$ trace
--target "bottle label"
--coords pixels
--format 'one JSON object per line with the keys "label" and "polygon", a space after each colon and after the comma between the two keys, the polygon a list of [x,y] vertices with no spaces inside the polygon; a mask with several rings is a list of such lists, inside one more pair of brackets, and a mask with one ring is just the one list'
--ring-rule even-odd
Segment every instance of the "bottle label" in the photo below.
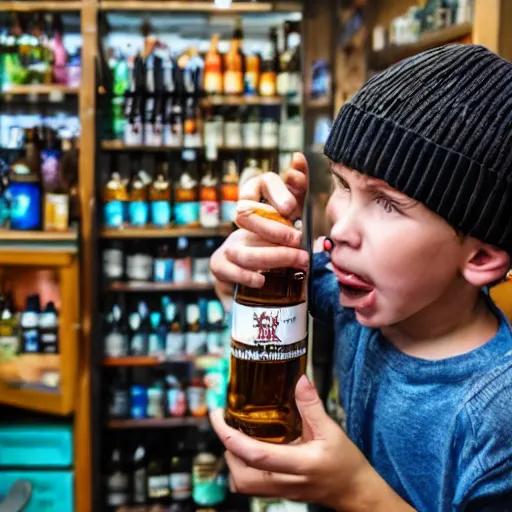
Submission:
{"label": "bottle label", "polygon": [[122,418],[128,416],[129,412],[129,398],[127,390],[114,390],[112,393],[109,406],[109,413],[110,417],[115,418]]}
{"label": "bottle label", "polygon": [[103,272],[105,277],[109,279],[121,279],[123,276],[123,252],[118,249],[107,249],[103,251]]}
{"label": "bottle label", "polygon": [[172,282],[173,265],[174,261],[170,258],[156,258],[154,261],[154,280],[158,282]]}
{"label": "bottle label", "polygon": [[186,413],[187,409],[185,392],[183,390],[176,388],[172,388],[167,391],[167,411],[170,416],[175,417],[183,417]]}
{"label": "bottle label", "polygon": [[39,333],[38,329],[28,329],[23,331],[23,347],[25,353],[35,353],[39,352]]}
{"label": "bottle label", "polygon": [[199,202],[193,201],[189,202],[183,202],[175,203],[175,219],[176,225],[182,226],[184,225],[195,224],[199,222]]}
{"label": "bottle label", "polygon": [[165,497],[169,495],[169,488],[168,477],[165,475],[161,475],[157,476],[150,476],[148,479],[148,498],[160,498]]}
{"label": "bottle label", "polygon": [[124,221],[124,203],[121,201],[110,201],[104,205],[104,221],[107,227],[114,228],[121,227]]}
{"label": "bottle label", "polygon": [[128,351],[127,340],[125,335],[119,332],[113,331],[106,336],[104,342],[105,348],[105,352],[108,357],[122,357],[127,355]]}
{"label": "bottle label", "polygon": [[148,204],[143,201],[133,201],[129,203],[129,219],[130,223],[134,226],[145,226],[148,222],[149,215],[149,211]]}
{"label": "bottle label", "polygon": [[224,123],[225,139],[225,146],[233,148],[239,148],[242,144],[242,124],[238,121],[227,121]]}
{"label": "bottle label", "polygon": [[153,268],[153,259],[150,255],[142,254],[135,254],[127,257],[127,275],[129,279],[136,280],[151,280]]}
{"label": "bottle label", "polygon": [[242,71],[225,71],[224,76],[224,94],[228,95],[231,94],[242,94],[244,89],[244,79]]}
{"label": "bottle label", "polygon": [[246,348],[240,348],[233,345],[231,351],[233,356],[240,359],[259,361],[283,361],[306,355],[307,319],[307,304],[303,303],[295,306],[278,308],[274,307],[251,307],[238,304],[235,300],[233,304],[232,319],[232,337],[235,342],[246,346]]}
{"label": "bottle label", "polygon": [[162,337],[157,333],[152,333],[149,335],[148,348],[148,355],[153,356],[160,356],[163,354],[164,350]]}
{"label": "bottle label", "polygon": [[190,473],[171,473],[169,477],[169,484],[171,491],[172,498],[180,501],[189,499],[191,495],[192,478]]}
{"label": "bottle label", "polygon": [[219,202],[215,201],[201,201],[200,206],[200,220],[201,226],[206,227],[217,227],[219,224],[219,212],[220,214]]}
{"label": "bottle label", "polygon": [[257,95],[258,91],[259,73],[251,71],[247,71],[244,76],[245,86],[245,94],[250,95]]}
{"label": "bottle label", "polygon": [[136,145],[141,145],[143,141],[143,133],[142,124],[140,120],[136,120],[132,123],[128,123],[125,125],[124,138],[124,144],[133,146]]}
{"label": "bottle label", "polygon": [[170,222],[171,218],[171,207],[170,202],[166,201],[151,201],[151,217],[153,225],[160,227],[167,227]]}
{"label": "bottle label", "polygon": [[234,222],[237,214],[237,201],[222,201],[221,206],[221,217],[223,222]]}
{"label": "bottle label", "polygon": [[108,492],[107,497],[107,502],[109,506],[118,506],[123,505],[128,503],[128,490],[129,484],[128,479],[128,475],[124,473],[117,472],[109,476],[107,483]]}
{"label": "bottle label", "polygon": [[261,130],[261,124],[257,121],[255,122],[247,122],[243,124],[243,141],[244,147],[249,148],[259,148],[261,144],[260,132]]}
{"label": "bottle label", "polygon": [[188,407],[190,414],[194,417],[203,417],[207,415],[208,411],[206,400],[206,389],[202,387],[192,387],[192,386],[187,389],[187,397]]}
{"label": "bottle label", "polygon": [[186,355],[201,355],[206,352],[207,340],[207,333],[204,331],[197,332],[186,332]]}
{"label": "bottle label", "polygon": [[183,355],[185,347],[185,337],[184,333],[169,332],[166,337],[166,343],[165,352],[166,356],[170,357],[179,355]]}

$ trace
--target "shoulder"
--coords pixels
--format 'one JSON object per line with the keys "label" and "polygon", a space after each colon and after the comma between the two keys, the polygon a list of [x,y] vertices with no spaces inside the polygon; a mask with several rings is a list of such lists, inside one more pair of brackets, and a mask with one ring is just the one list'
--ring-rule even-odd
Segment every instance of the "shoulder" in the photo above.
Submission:
{"label": "shoulder", "polygon": [[498,363],[494,369],[474,381],[464,402],[458,420],[458,426],[461,470],[462,474],[461,482],[463,488],[458,490],[470,500],[483,496],[495,495],[512,492],[512,484],[512,355],[508,354]]}

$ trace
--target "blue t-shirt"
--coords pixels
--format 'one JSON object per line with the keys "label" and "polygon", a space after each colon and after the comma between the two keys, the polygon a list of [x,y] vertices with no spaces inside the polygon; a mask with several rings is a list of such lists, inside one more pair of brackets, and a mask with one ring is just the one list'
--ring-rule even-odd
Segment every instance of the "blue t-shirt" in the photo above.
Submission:
{"label": "blue t-shirt", "polygon": [[510,326],[504,316],[496,309],[501,320],[497,335],[484,345],[466,354],[438,361],[425,360],[405,355],[393,347],[378,330],[362,326],[357,322],[353,310],[340,307],[338,282],[328,266],[329,259],[326,253],[314,254],[310,298],[311,311],[314,317],[333,326],[335,339],[334,364],[339,383],[339,396],[346,415],[347,433],[377,471],[402,498],[421,512],[447,511],[512,511],[512,335]]}

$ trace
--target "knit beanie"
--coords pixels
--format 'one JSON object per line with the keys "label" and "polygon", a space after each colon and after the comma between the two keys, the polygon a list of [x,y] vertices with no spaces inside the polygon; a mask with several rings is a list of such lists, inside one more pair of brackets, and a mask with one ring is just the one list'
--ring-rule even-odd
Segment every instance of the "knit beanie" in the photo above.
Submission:
{"label": "knit beanie", "polygon": [[394,188],[419,201],[438,214],[459,231],[512,253],[512,64],[481,45],[445,45],[409,58],[374,76],[340,109],[325,147],[325,154],[332,161],[385,181]]}

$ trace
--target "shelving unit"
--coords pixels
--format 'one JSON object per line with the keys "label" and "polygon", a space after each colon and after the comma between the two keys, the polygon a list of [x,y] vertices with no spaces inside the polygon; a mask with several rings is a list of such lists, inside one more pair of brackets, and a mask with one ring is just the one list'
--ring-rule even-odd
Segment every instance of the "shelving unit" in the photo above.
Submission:
{"label": "shelving unit", "polygon": [[373,69],[383,69],[397,62],[426,50],[450,43],[459,41],[463,39],[471,36],[473,27],[471,23],[465,23],[458,25],[454,25],[441,29],[423,33],[418,41],[410,44],[391,46],[380,51],[370,53],[369,60],[369,66]]}

